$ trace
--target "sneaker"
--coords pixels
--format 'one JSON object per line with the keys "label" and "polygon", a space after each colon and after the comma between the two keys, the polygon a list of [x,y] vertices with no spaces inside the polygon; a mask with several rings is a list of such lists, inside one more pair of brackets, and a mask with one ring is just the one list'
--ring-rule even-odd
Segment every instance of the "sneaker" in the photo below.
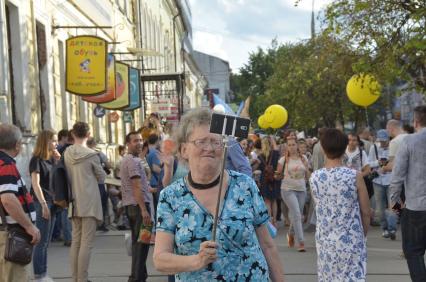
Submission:
{"label": "sneaker", "polygon": [[287,240],[289,249],[290,248],[294,247],[295,242],[294,239],[294,235],[290,234],[287,234]]}
{"label": "sneaker", "polygon": [[70,247],[71,245],[71,241],[64,241],[64,244],[63,245],[67,247]]}
{"label": "sneaker", "polygon": [[388,230],[384,230],[382,234],[382,237],[385,238],[389,238],[390,236],[390,234]]}
{"label": "sneaker", "polygon": [[394,231],[390,231],[389,234],[391,240],[395,240],[396,238],[396,231],[392,230]]}
{"label": "sneaker", "polygon": [[375,225],[376,227],[381,225],[380,222],[372,220],[370,223],[370,225],[374,227]]}
{"label": "sneaker", "polygon": [[37,282],[54,282],[54,281],[51,277],[47,276],[43,276],[45,277],[34,280]]}
{"label": "sneaker", "polygon": [[299,246],[297,250],[299,252],[306,252],[304,243],[302,242],[298,244],[300,245]]}
{"label": "sneaker", "polygon": [[104,232],[108,232],[110,230],[104,225],[102,225],[98,227],[97,230],[100,231]]}

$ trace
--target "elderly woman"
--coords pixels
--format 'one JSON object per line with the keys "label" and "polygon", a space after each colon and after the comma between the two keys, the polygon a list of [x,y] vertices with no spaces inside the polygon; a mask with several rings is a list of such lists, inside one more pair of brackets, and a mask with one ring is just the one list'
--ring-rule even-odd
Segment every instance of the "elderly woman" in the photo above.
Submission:
{"label": "elderly woman", "polygon": [[222,136],[208,132],[212,113],[207,109],[195,109],[184,116],[176,133],[177,146],[183,159],[187,161],[189,169],[188,175],[173,183],[161,192],[157,213],[156,239],[154,253],[154,265],[159,271],[175,275],[177,281],[210,281],[214,280],[229,281],[266,281],[270,278],[274,281],[284,281],[283,271],[276,247],[267,229],[269,217],[266,207],[253,180],[247,176],[233,171],[225,171],[219,216],[216,242],[211,241],[216,203],[218,197],[223,149]]}

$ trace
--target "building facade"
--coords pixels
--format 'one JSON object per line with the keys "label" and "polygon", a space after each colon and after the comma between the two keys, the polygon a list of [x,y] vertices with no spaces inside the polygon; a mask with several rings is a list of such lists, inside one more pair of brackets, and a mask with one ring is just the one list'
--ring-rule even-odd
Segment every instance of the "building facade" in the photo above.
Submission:
{"label": "building facade", "polygon": [[[131,112],[132,122],[124,122],[122,111],[117,111],[121,118],[116,122],[109,122],[108,118],[110,111],[106,111],[106,115],[100,118],[95,117],[93,112],[96,105],[85,102],[79,97],[65,91],[65,43],[68,38],[79,35],[93,35],[101,37],[108,41],[108,52],[114,53],[116,59],[141,70],[142,74],[151,75],[179,74],[182,79],[180,87],[182,95],[181,100],[191,105],[197,105],[197,95],[202,95],[205,84],[197,67],[192,65],[191,56],[184,56],[184,39],[191,43],[191,16],[188,3],[184,0],[0,0],[0,123],[12,123],[18,126],[24,134],[24,145],[22,157],[17,161],[22,167],[21,172],[28,172],[27,164],[33,149],[36,135],[43,129],[53,129],[57,131],[64,128],[71,128],[76,121],[85,121],[91,125],[93,136],[98,140],[103,150],[114,160],[116,145],[124,143],[124,137],[126,133],[141,126],[145,117],[159,100],[148,100],[141,108]],[[149,93],[153,93],[170,104],[170,108],[175,107],[178,102],[174,97],[161,95],[176,90],[172,82],[160,80],[144,84],[144,97]]]}
{"label": "building facade", "polygon": [[213,92],[218,95],[221,99],[227,103],[229,103],[231,99],[230,96],[231,92],[230,87],[230,78],[231,70],[228,62],[217,57],[206,54],[198,51],[194,51],[193,56],[195,61],[201,70],[201,71],[208,82],[208,88],[214,90]]}

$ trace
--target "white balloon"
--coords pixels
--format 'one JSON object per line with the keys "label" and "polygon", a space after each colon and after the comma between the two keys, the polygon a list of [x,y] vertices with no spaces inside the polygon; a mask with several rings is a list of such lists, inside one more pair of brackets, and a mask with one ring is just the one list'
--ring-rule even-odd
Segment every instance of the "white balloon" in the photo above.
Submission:
{"label": "white balloon", "polygon": [[219,104],[218,104],[214,106],[213,111],[214,111],[221,114],[225,114],[226,110],[225,112],[225,107],[223,105]]}

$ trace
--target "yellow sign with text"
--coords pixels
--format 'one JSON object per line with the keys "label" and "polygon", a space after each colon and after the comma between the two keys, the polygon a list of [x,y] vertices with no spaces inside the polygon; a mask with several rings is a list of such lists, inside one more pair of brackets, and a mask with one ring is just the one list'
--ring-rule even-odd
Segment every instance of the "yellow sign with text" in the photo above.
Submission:
{"label": "yellow sign with text", "polygon": [[97,95],[105,92],[107,88],[107,42],[103,39],[99,37],[86,35],[69,38],[66,42],[66,91],[67,91],[73,94],[85,96],[93,95]]}

